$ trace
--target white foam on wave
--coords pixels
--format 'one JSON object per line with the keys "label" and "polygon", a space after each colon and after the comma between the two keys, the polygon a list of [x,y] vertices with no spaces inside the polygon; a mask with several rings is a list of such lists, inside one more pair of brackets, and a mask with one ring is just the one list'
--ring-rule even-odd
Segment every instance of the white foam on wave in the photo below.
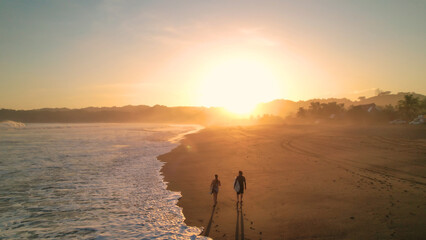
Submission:
{"label": "white foam on wave", "polygon": [[160,171],[163,165],[156,157],[173,149],[177,144],[163,140],[193,129],[187,126],[177,127],[134,124],[83,124],[79,125],[65,124],[28,124],[24,131],[7,131],[2,134],[0,148],[0,163],[2,167],[0,177],[2,198],[0,198],[0,205],[4,206],[0,215],[0,238],[49,238],[140,239],[207,239],[199,236],[201,229],[185,225],[181,208],[176,205],[181,194],[167,190]]}
{"label": "white foam on wave", "polygon": [[12,129],[25,128],[26,125],[24,123],[12,121],[4,121],[0,122],[0,129]]}

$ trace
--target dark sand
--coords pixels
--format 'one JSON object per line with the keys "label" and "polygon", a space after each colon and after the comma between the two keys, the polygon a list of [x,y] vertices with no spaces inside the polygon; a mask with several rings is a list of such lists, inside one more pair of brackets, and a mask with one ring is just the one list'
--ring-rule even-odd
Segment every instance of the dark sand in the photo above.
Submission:
{"label": "dark sand", "polygon": [[[188,225],[203,227],[205,234],[214,239],[285,239],[426,239],[426,128],[422,126],[321,126],[250,126],[237,127],[209,128],[188,136],[183,140],[181,145],[168,154],[163,155],[158,158],[166,163],[163,172],[171,190],[183,192],[180,203]],[[247,187],[242,208],[237,210],[233,182],[238,170],[242,170],[247,179]],[[212,197],[209,193],[209,187],[215,173],[219,174],[222,184],[218,198],[219,204],[213,209]]]}

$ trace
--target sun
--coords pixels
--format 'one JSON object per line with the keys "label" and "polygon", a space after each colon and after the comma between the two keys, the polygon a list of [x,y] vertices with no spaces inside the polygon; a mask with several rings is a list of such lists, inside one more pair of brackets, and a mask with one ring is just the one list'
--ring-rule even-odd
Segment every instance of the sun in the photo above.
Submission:
{"label": "sun", "polygon": [[241,115],[245,115],[250,114],[259,103],[273,100],[280,97],[280,89],[277,78],[271,67],[266,64],[255,59],[241,58],[235,58],[231,59],[227,59],[215,65],[206,72],[205,76],[200,85],[199,96],[201,104],[205,106],[214,106],[223,107],[229,111]]}

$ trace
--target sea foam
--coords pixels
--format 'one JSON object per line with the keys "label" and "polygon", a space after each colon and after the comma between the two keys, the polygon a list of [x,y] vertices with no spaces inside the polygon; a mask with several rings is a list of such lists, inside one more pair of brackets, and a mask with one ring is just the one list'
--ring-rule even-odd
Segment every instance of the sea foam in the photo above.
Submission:
{"label": "sea foam", "polygon": [[9,129],[24,128],[25,126],[25,124],[20,122],[10,121],[1,121],[0,124],[0,129]]}
{"label": "sea foam", "polygon": [[160,173],[162,164],[155,156],[168,152],[177,145],[167,140],[184,133],[194,130],[195,126],[181,126],[126,124],[29,124],[24,128],[0,129],[0,238],[15,239],[29,238],[80,239],[204,239],[199,236],[201,229],[185,225],[182,210],[176,205],[181,193],[168,191]]}

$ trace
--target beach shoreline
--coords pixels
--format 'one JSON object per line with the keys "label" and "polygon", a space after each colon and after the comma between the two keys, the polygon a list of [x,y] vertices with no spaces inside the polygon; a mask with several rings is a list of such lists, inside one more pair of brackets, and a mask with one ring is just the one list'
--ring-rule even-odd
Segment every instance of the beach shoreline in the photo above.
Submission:
{"label": "beach shoreline", "polygon": [[[426,172],[426,165],[423,160],[426,156],[426,129],[422,126],[318,126],[296,125],[264,125],[262,126],[228,127],[210,127],[185,136],[177,147],[168,153],[158,156],[159,160],[165,163],[161,171],[169,190],[181,192],[182,196],[177,205],[183,208],[186,225],[204,228],[203,234],[214,239],[246,238],[251,239],[392,239],[419,239],[426,236],[423,227],[426,223]],[[247,190],[244,195],[244,205],[236,207],[236,195],[232,186],[233,181],[239,170],[243,171],[247,179]],[[219,193],[217,207],[213,206],[212,198],[209,192],[209,186],[214,174],[218,174],[222,184]]]}

